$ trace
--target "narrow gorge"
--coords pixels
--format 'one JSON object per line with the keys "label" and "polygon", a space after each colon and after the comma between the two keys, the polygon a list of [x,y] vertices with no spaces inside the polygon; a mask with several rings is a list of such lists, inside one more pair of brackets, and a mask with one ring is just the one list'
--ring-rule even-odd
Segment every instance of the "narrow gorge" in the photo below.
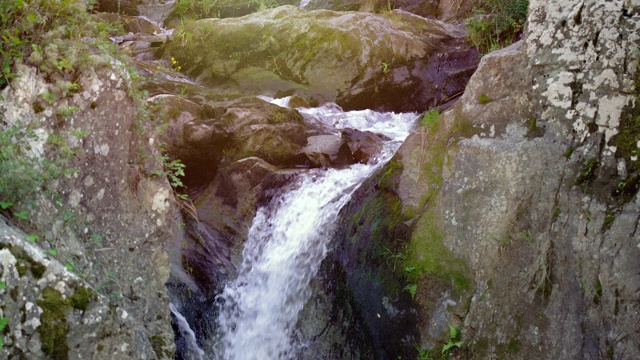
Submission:
{"label": "narrow gorge", "polygon": [[2,70],[0,90],[0,357],[10,359],[221,359],[640,359],[640,197],[640,110],[640,0],[281,0],[8,0],[0,5]]}

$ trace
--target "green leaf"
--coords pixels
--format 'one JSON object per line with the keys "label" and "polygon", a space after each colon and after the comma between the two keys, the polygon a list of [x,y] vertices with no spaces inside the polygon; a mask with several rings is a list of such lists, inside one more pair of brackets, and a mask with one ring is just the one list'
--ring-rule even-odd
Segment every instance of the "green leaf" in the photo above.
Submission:
{"label": "green leaf", "polygon": [[6,202],[0,201],[0,208],[2,208],[2,210],[5,210],[10,207],[14,205],[12,202]]}
{"label": "green leaf", "polygon": [[53,255],[53,256],[57,255],[57,250],[53,249],[49,249],[51,250],[45,250],[44,252],[47,254]]}
{"label": "green leaf", "polygon": [[456,328],[451,325],[448,325],[450,333],[450,339],[455,339],[457,336],[458,332]]}
{"label": "green leaf", "polygon": [[73,271],[74,269],[73,265],[72,265],[68,263],[67,263],[64,265],[67,270],[69,271]]}
{"label": "green leaf", "polygon": [[35,14],[32,12],[30,12],[27,16],[27,20],[28,18],[29,22],[34,23],[35,21]]}
{"label": "green leaf", "polygon": [[28,218],[28,214],[29,214],[28,210],[24,210],[24,211],[18,213],[14,213],[14,216],[23,220],[27,220]]}
{"label": "green leaf", "polygon": [[3,331],[8,324],[8,318],[4,317],[3,317],[1,318],[0,319],[0,331]]}
{"label": "green leaf", "polygon": [[37,235],[28,235],[24,237],[26,238],[26,239],[33,243],[34,242],[38,239],[39,239],[39,236]]}
{"label": "green leaf", "polygon": [[0,282],[0,289],[6,289],[7,286],[6,283],[2,282]]}

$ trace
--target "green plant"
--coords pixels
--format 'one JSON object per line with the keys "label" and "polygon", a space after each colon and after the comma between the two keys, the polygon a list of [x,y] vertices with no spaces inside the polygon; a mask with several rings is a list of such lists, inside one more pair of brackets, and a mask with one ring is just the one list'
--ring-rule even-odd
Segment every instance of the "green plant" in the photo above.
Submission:
{"label": "green plant", "polygon": [[[5,317],[1,317],[0,320],[0,333],[2,333],[8,324],[8,318]],[[0,351],[3,347],[4,341],[4,336],[0,336]]]}
{"label": "green plant", "polygon": [[456,328],[451,325],[448,325],[449,329],[449,338],[447,344],[444,345],[442,350],[442,354],[447,354],[454,348],[460,348],[461,344],[460,338],[460,334],[459,329]]}
{"label": "green plant", "polygon": [[397,252],[395,252],[389,248],[385,246],[382,250],[382,255],[386,260],[386,264],[395,272],[397,265],[399,261],[403,261],[406,259],[406,255],[404,253],[404,248]]}
{"label": "green plant", "polygon": [[389,66],[389,64],[385,62],[382,62],[381,65],[383,74],[387,75],[390,71]]}
{"label": "green plant", "polygon": [[421,126],[425,126],[430,125],[434,123],[439,119],[440,115],[438,109],[430,109],[429,111],[425,112],[425,113],[421,119],[420,124]]}
{"label": "green plant", "polygon": [[185,176],[185,166],[179,159],[171,160],[168,155],[165,154],[161,156],[161,160],[163,165],[163,170],[155,170],[151,171],[151,175],[160,176],[164,174],[166,176],[175,192],[175,196],[183,200],[185,200],[189,197],[185,194],[181,194],[177,192],[181,187],[185,186],[180,178]]}
{"label": "green plant", "polygon": [[257,5],[257,10],[258,12],[273,8],[280,6],[280,4],[276,1],[278,0],[251,0],[251,3]]}
{"label": "green plant", "polygon": [[406,285],[403,290],[409,292],[410,296],[411,294],[412,299],[414,299],[417,292],[417,285],[415,284],[408,284],[410,285]]}
{"label": "green plant", "polygon": [[0,61],[0,89],[8,84],[15,76],[14,67],[17,62],[24,62],[36,66],[47,75],[57,73],[58,84],[52,88],[59,92],[74,90],[61,84],[71,82],[75,71],[80,68],[87,69],[98,64],[92,61],[93,57],[80,55],[92,53],[92,48],[105,49],[111,46],[108,38],[110,34],[119,29],[96,18],[87,11],[92,1],[62,0],[41,1],[37,0],[5,0],[0,3]]}
{"label": "green plant", "polygon": [[483,1],[476,1],[474,11],[476,15],[466,20],[466,24],[468,32],[468,39],[478,50],[482,55],[492,51],[510,44],[516,41],[521,37],[524,26],[526,20],[529,0],[485,0]]}

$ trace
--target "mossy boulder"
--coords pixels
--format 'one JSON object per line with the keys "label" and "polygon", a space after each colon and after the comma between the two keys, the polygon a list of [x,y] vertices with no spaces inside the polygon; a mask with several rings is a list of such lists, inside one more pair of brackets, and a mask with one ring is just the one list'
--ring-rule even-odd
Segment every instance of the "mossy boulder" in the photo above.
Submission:
{"label": "mossy boulder", "polygon": [[273,96],[278,92],[289,92],[322,102],[334,101],[348,110],[366,108],[403,111],[419,111],[444,104],[453,99],[463,89],[477,62],[477,53],[464,43],[466,32],[464,27],[427,19],[399,10],[378,14],[321,10],[307,11],[291,6],[284,6],[235,19],[204,19],[187,25],[173,36],[173,40],[166,48],[164,57],[177,59],[185,73],[223,92],[235,92]]}
{"label": "mossy boulder", "polygon": [[286,4],[296,6],[300,4],[300,0],[265,0],[261,1],[255,0],[189,0],[177,2],[165,21],[165,24],[171,27],[177,25],[181,22],[209,18],[232,18],[241,17],[264,9],[268,7],[273,7]]}

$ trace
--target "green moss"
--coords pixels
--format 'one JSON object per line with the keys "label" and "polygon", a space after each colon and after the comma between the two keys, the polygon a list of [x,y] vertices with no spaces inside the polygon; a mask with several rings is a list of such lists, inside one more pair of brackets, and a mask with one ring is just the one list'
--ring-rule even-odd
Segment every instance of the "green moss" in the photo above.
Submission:
{"label": "green moss", "polygon": [[41,324],[37,329],[41,336],[42,350],[49,358],[56,360],[65,360],[69,359],[69,348],[67,342],[67,336],[70,329],[69,325],[66,320],[66,312],[71,308],[69,300],[62,297],[60,292],[50,287],[46,287],[42,293],[42,300],[38,300],[37,304],[42,308],[43,312],[40,319]]}
{"label": "green moss", "polygon": [[31,269],[30,269],[32,274],[35,279],[40,279],[43,275],[47,268],[46,265],[39,263],[35,262],[31,264]]}
{"label": "green moss", "polygon": [[605,213],[605,217],[601,230],[603,232],[607,232],[605,231],[609,230],[615,219],[615,214],[614,209],[611,208],[607,209]]}
{"label": "green moss", "polygon": [[407,276],[408,281],[413,282],[417,281],[420,276],[427,275],[431,276],[441,281],[446,285],[453,283],[454,289],[458,294],[465,290],[469,289],[471,283],[468,266],[462,259],[456,257],[454,253],[445,247],[443,242],[444,236],[439,221],[439,217],[434,210],[430,209],[420,218],[409,245],[407,260],[403,263],[403,267],[414,267],[417,271],[410,272]]}
{"label": "green moss", "polygon": [[431,124],[438,120],[440,116],[439,111],[436,109],[432,109],[425,113],[422,118],[420,122],[421,126],[423,126]]}
{"label": "green moss", "polygon": [[597,305],[600,305],[602,293],[602,285],[600,279],[598,279],[596,283],[595,289],[595,293],[593,299],[593,303]]}
{"label": "green moss", "polygon": [[575,149],[574,150],[573,146],[570,146],[563,154],[564,157],[566,158],[570,158],[573,153]]}
{"label": "green moss", "polygon": [[537,120],[534,116],[529,120],[528,125],[528,130],[525,136],[526,137],[530,139],[534,138],[541,137],[544,135],[544,128],[540,127],[537,126]]}
{"label": "green moss", "polygon": [[24,276],[26,274],[27,270],[28,269],[26,264],[22,261],[18,261],[16,264],[16,268],[20,277]]}
{"label": "green moss", "polygon": [[507,344],[499,344],[498,347],[498,354],[500,359],[505,359],[511,355],[518,353],[520,350],[520,344],[518,340],[514,337],[511,337]]}
{"label": "green moss", "polygon": [[403,167],[402,163],[392,160],[383,168],[384,173],[378,183],[378,187],[381,189],[386,189],[390,188],[393,184],[393,180],[397,179],[397,178],[402,172]]}
{"label": "green moss", "polygon": [[478,96],[478,103],[483,105],[486,104],[487,104],[493,101],[494,100],[490,98],[484,94],[482,94]]}
{"label": "green moss", "polygon": [[155,335],[148,338],[149,341],[154,351],[160,360],[161,359],[166,357],[167,358],[172,358],[173,354],[169,351],[164,349],[167,345],[167,343],[164,338],[160,335]]}
{"label": "green moss", "polygon": [[29,269],[34,279],[39,280],[45,272],[47,267],[43,264],[36,261],[30,256],[28,254],[24,249],[10,245],[7,245],[7,247],[17,260],[16,267],[18,272],[21,277],[25,275]]}
{"label": "green moss", "polygon": [[93,292],[89,289],[81,286],[82,287],[77,287],[73,295],[69,299],[73,308],[84,311],[86,311],[90,302],[91,302],[93,296]]}

